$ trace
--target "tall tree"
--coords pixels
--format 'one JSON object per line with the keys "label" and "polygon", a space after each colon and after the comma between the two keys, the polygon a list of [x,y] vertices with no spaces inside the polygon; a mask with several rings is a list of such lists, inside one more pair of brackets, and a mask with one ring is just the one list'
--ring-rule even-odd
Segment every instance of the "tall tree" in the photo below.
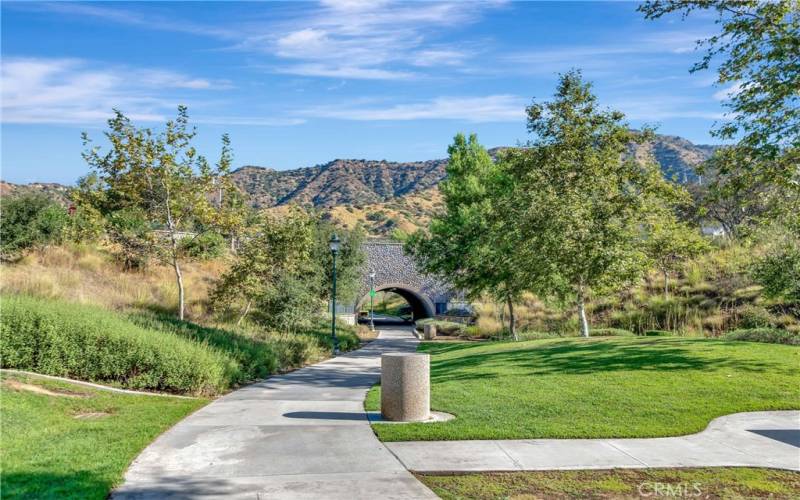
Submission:
{"label": "tall tree", "polygon": [[445,212],[432,219],[428,233],[417,232],[408,239],[406,247],[424,271],[442,277],[456,288],[466,291],[472,298],[487,292],[507,304],[510,312],[509,331],[517,339],[514,304],[531,283],[523,278],[514,260],[516,254],[510,246],[512,242],[501,221],[498,201],[501,195],[513,182],[513,178],[505,173],[501,162],[495,163],[473,134],[468,138],[459,133],[448,150],[449,156],[446,179],[438,186],[444,198]]}
{"label": "tall tree", "polygon": [[693,72],[710,69],[716,59],[717,83],[728,90],[726,105],[730,111],[728,117],[712,133],[722,139],[737,140],[736,147],[720,153],[721,158],[714,162],[721,179],[726,181],[720,194],[741,199],[740,193],[755,186],[772,185],[781,188],[774,193],[777,197],[789,196],[794,203],[780,203],[773,205],[796,218],[799,205],[797,201],[800,190],[800,3],[796,0],[648,0],[639,7],[647,19],[656,19],[672,13],[679,13],[685,18],[694,11],[703,10],[716,12],[720,33],[698,41],[698,47],[706,49],[705,56],[689,70]]}
{"label": "tall tree", "polygon": [[[584,82],[579,71],[572,71],[561,76],[554,99],[546,103],[535,103],[527,108],[528,128],[534,135],[527,148],[512,152],[508,158],[517,181],[504,213],[508,227],[514,227],[519,239],[516,251],[522,256],[518,259],[534,282],[540,283],[551,293],[566,298],[572,296],[576,302],[583,336],[589,336],[590,331],[585,306],[589,294],[617,288],[640,276],[646,267],[646,257],[640,247],[641,222],[661,201],[675,195],[673,186],[665,180],[654,162],[643,165],[625,155],[631,143],[642,143],[651,138],[652,132],[636,133],[631,130],[620,112],[600,109],[588,83]],[[543,279],[554,274],[559,278]]]}
{"label": "tall tree", "polygon": [[203,156],[199,155],[191,143],[196,131],[189,126],[187,108],[180,106],[175,120],[168,121],[163,132],[157,133],[147,128],[138,128],[118,110],[108,122],[109,129],[104,135],[112,147],[103,155],[99,147],[93,147],[87,133],[83,134],[85,149],[83,157],[94,170],[96,175],[87,177],[85,198],[113,220],[115,214],[125,216],[120,218],[137,227],[137,231],[129,231],[121,241],[131,243],[130,248],[139,253],[151,253],[174,269],[179,298],[178,317],[184,320],[185,308],[185,288],[181,266],[184,257],[181,241],[190,231],[197,235],[219,223],[220,212],[212,202],[215,188],[225,184],[231,158],[228,138],[224,137],[221,157],[215,168],[211,167]]}

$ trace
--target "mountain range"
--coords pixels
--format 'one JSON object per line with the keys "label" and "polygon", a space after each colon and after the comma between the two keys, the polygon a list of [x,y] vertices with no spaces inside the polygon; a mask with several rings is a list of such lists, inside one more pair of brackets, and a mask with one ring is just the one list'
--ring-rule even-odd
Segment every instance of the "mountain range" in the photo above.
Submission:
{"label": "mountain range", "polygon": [[[270,209],[293,204],[320,210],[332,219],[345,226],[363,225],[370,234],[386,235],[398,231],[409,232],[427,224],[431,215],[441,208],[443,202],[436,186],[446,175],[447,159],[410,162],[396,162],[355,159],[337,159],[321,165],[290,170],[277,170],[261,166],[247,165],[232,171],[234,182],[248,197],[253,207],[260,209]],[[694,168],[713,154],[716,146],[694,144],[678,136],[657,135],[652,142],[632,148],[631,154],[637,159],[655,158],[666,176],[682,183],[694,182],[697,178]],[[22,185],[0,182],[0,195],[31,191],[44,192],[64,203],[69,188],[58,184],[42,183]],[[502,148],[488,150],[492,157],[496,155]]]}
{"label": "mountain range", "polygon": [[[264,167],[248,165],[233,171],[233,178],[239,188],[248,195],[254,207],[263,208],[291,204],[321,208],[330,208],[343,205],[364,205],[384,202],[435,187],[445,177],[446,159],[411,162],[397,162],[345,159],[337,159],[327,163],[311,167],[280,171]],[[666,176],[684,184],[697,178],[693,168],[713,154],[715,146],[696,145],[681,137],[658,135],[652,142],[633,148],[632,155],[643,159],[650,154],[658,162]],[[488,151],[493,157],[501,148],[494,148]]]}

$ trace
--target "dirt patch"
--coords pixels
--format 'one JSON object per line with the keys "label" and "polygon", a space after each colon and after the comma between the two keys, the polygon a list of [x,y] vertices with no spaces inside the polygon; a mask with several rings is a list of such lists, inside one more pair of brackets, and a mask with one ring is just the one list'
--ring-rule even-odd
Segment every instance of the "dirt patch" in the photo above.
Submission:
{"label": "dirt patch", "polygon": [[83,420],[94,420],[106,417],[111,415],[111,413],[105,412],[88,412],[84,413],[80,413],[73,415],[73,418]]}
{"label": "dirt patch", "polygon": [[90,394],[72,391],[65,389],[48,389],[41,386],[26,383],[11,379],[7,379],[2,382],[5,386],[13,390],[24,391],[51,396],[77,398],[83,398],[90,397]]}

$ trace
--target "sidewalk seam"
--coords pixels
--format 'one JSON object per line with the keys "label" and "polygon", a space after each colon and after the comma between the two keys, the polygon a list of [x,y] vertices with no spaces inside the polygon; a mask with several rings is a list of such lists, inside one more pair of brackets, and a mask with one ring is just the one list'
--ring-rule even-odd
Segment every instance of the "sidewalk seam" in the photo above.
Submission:
{"label": "sidewalk seam", "polygon": [[632,459],[649,468],[651,466],[650,465],[630,453],[629,453],[623,449],[617,446],[612,442],[610,441],[606,441],[606,445],[607,444],[616,450],[631,458]]}

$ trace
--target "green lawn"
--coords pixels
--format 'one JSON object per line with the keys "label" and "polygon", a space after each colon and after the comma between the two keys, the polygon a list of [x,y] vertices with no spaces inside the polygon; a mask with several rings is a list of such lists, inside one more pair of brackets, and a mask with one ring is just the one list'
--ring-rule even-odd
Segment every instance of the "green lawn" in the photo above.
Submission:
{"label": "green lawn", "polygon": [[444,500],[457,499],[558,498],[693,498],[754,498],[795,499],[800,497],[800,473],[779,470],[744,468],[715,468],[711,469],[660,469],[523,472],[439,476],[429,475],[416,476]]}
{"label": "green lawn", "polygon": [[[1,487],[3,498],[57,498],[104,499],[112,488],[119,483],[126,468],[139,452],[156,437],[186,415],[205,404],[208,400],[120,394],[31,377],[3,374],[1,396],[0,459],[2,464]],[[32,392],[37,387],[54,394]]]}
{"label": "green lawn", "polygon": [[[799,409],[800,404],[800,348],[795,346],[685,338],[595,338],[591,339],[553,339],[522,342],[472,343],[422,343],[419,351],[431,354],[431,405],[433,409],[453,413],[457,419],[442,423],[393,425],[373,424],[376,434],[384,441],[543,438],[653,437],[681,435],[701,431],[714,417],[745,411]],[[377,386],[368,395],[366,405],[369,410],[379,410],[380,393]]]}

